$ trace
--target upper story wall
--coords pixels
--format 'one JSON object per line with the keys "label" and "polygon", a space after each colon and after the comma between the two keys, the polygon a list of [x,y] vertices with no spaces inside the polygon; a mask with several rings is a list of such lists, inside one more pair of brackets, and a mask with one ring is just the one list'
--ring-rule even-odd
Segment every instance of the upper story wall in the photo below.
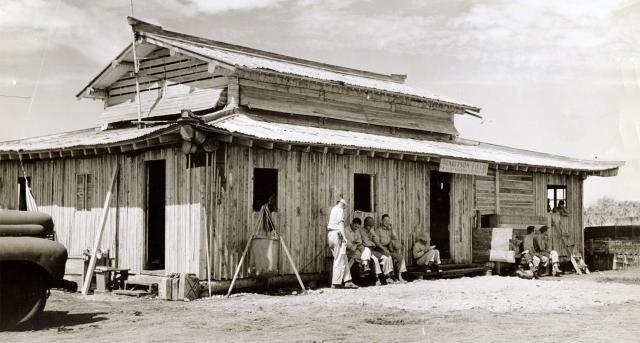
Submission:
{"label": "upper story wall", "polygon": [[454,114],[452,109],[447,109],[443,106],[438,108],[425,102],[372,90],[368,91],[355,89],[341,85],[268,73],[263,73],[251,71],[238,71],[238,78],[240,89],[240,105],[246,106],[250,108],[351,122],[355,123],[413,130],[450,135],[458,135],[454,122]]}
{"label": "upper story wall", "polygon": [[[197,114],[204,114],[214,112],[226,106],[234,105],[309,119],[329,120],[347,125],[355,124],[366,128],[371,127],[376,133],[385,133],[377,128],[408,130],[425,134],[435,134],[447,139],[458,135],[454,122],[454,113],[460,113],[462,109],[453,105],[409,95],[350,85],[339,82],[316,79],[264,69],[230,68],[211,61],[167,48],[145,43],[137,48],[145,54],[140,58],[138,79],[141,102],[141,120],[169,120],[177,118],[182,110],[187,109]],[[95,89],[90,88],[86,96],[104,100],[105,109],[98,120],[98,125],[126,123],[137,120],[138,110],[136,95],[136,80],[132,62],[116,60],[100,77],[98,82],[94,82]]]}

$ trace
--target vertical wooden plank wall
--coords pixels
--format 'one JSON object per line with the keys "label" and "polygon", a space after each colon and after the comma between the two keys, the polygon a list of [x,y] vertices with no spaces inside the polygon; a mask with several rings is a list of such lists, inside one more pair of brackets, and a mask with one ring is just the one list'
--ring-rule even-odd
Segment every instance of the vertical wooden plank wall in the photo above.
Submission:
{"label": "vertical wooden plank wall", "polygon": [[[204,269],[201,265],[202,244],[200,215],[204,190],[200,185],[203,181],[204,167],[187,169],[185,156],[176,148],[164,148],[132,154],[115,154],[92,157],[83,157],[29,161],[24,163],[26,174],[32,178],[32,192],[40,211],[50,214],[56,226],[57,240],[66,246],[70,256],[81,256],[83,250],[91,248],[106,194],[108,190],[111,173],[117,162],[121,166],[115,193],[110,205],[110,209],[100,249],[109,250],[112,258],[116,257],[118,267],[129,268],[135,273],[142,271],[145,257],[145,197],[146,189],[145,160],[166,159],[166,221],[165,272],[189,272],[202,274]],[[3,161],[0,165],[0,206],[11,209],[18,209],[18,189],[17,178],[22,175],[18,161]],[[76,175],[81,173],[92,174],[94,185],[89,210],[76,210]],[[193,187],[187,189],[190,176]]]}
{"label": "vertical wooden plank wall", "polygon": [[[570,234],[570,240],[576,243],[577,248],[579,253],[584,253],[584,248],[583,201],[583,180],[580,176],[574,175],[548,174],[540,174],[536,180],[536,193],[540,194],[536,202],[536,209],[537,215],[545,215],[549,217],[549,224],[555,222]],[[547,185],[565,185],[567,188],[567,205],[568,216],[564,217],[557,214],[547,213]],[[569,256],[570,252],[562,243],[559,230],[551,233],[553,247],[559,252],[561,256]]]}
{"label": "vertical wooden plank wall", "polygon": [[[423,163],[371,158],[364,156],[297,152],[291,151],[253,149],[229,145],[227,153],[226,175],[227,183],[218,212],[211,213],[218,218],[215,225],[214,247],[212,256],[213,274],[214,279],[230,279],[246,242],[254,232],[258,214],[251,208],[253,196],[253,168],[279,168],[278,212],[273,214],[274,221],[285,240],[300,271],[304,273],[325,271],[327,253],[326,238],[326,223],[329,210],[341,196],[349,203],[353,204],[353,173],[366,173],[374,175],[375,212],[367,214],[361,212],[349,215],[363,217],[370,214],[378,221],[384,212],[391,216],[393,225],[404,245],[406,259],[416,236],[429,228],[429,166]],[[293,273],[281,251],[280,268],[281,273]],[[241,277],[246,276],[246,268],[242,272]]]}
{"label": "vertical wooden plank wall", "polygon": [[472,258],[472,249],[471,245],[472,241],[471,237],[474,217],[475,201],[474,176],[461,174],[452,174],[451,178],[450,205],[451,203],[450,218],[450,223],[449,227],[451,232],[451,254],[454,263],[470,263]]}

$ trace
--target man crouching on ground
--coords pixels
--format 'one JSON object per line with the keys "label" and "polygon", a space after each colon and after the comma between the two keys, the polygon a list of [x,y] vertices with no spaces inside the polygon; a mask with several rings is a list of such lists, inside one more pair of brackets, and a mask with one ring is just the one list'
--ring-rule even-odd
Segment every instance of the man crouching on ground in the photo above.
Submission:
{"label": "man crouching on ground", "polygon": [[435,249],[435,246],[430,245],[430,237],[429,233],[425,232],[418,239],[414,244],[413,249],[413,256],[417,264],[421,266],[426,266],[427,271],[442,272],[439,266],[441,263],[439,250]]}
{"label": "man crouching on ground", "polygon": [[327,227],[328,231],[327,237],[327,241],[334,258],[332,274],[332,288],[357,288],[359,287],[352,283],[352,278],[350,273],[346,251],[346,245],[344,224],[344,210],[347,206],[345,199],[340,199],[331,210]]}

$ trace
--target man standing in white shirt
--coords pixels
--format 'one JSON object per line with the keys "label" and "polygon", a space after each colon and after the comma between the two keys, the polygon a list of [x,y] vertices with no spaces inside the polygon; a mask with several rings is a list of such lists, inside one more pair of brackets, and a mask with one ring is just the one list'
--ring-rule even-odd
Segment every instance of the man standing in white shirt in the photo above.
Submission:
{"label": "man standing in white shirt", "polygon": [[332,209],[330,213],[329,220],[327,226],[327,241],[334,257],[332,275],[332,288],[359,288],[353,283],[348,264],[348,259],[346,253],[346,244],[344,230],[344,210],[347,206],[345,199],[340,199]]}

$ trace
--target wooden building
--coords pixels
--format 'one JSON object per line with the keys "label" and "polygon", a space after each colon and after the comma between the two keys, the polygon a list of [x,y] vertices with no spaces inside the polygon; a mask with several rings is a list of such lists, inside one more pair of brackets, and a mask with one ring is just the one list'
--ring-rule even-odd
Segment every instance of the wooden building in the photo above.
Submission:
{"label": "wooden building", "polygon": [[[328,209],[342,196],[350,205],[350,216],[372,216],[378,221],[387,212],[403,242],[408,261],[413,240],[427,230],[445,258],[455,263],[482,262],[488,258],[482,224],[522,226],[549,223],[549,209],[564,199],[570,214],[558,220],[583,249],[582,190],[586,176],[615,176],[621,162],[588,161],[460,139],[454,124],[455,115],[476,115],[481,109],[411,88],[404,83],[405,75],[386,75],[310,61],[173,32],[130,18],[136,37],[135,50],[139,63],[140,102],[136,100],[136,77],[132,46],[128,46],[76,96],[104,101],[104,110],[95,128],[0,143],[0,206],[18,209],[22,204],[25,173],[40,210],[52,214],[58,238],[75,258],[92,246],[112,171],[119,165],[120,170],[101,246],[117,266],[137,272],[193,272],[204,278],[209,254],[213,280],[230,279],[246,243],[260,219],[258,211],[271,194],[278,200],[273,217],[301,273],[319,273],[326,270],[326,222]],[[292,273],[285,258],[280,256],[280,273]],[[142,123],[137,122],[139,103]]]}

